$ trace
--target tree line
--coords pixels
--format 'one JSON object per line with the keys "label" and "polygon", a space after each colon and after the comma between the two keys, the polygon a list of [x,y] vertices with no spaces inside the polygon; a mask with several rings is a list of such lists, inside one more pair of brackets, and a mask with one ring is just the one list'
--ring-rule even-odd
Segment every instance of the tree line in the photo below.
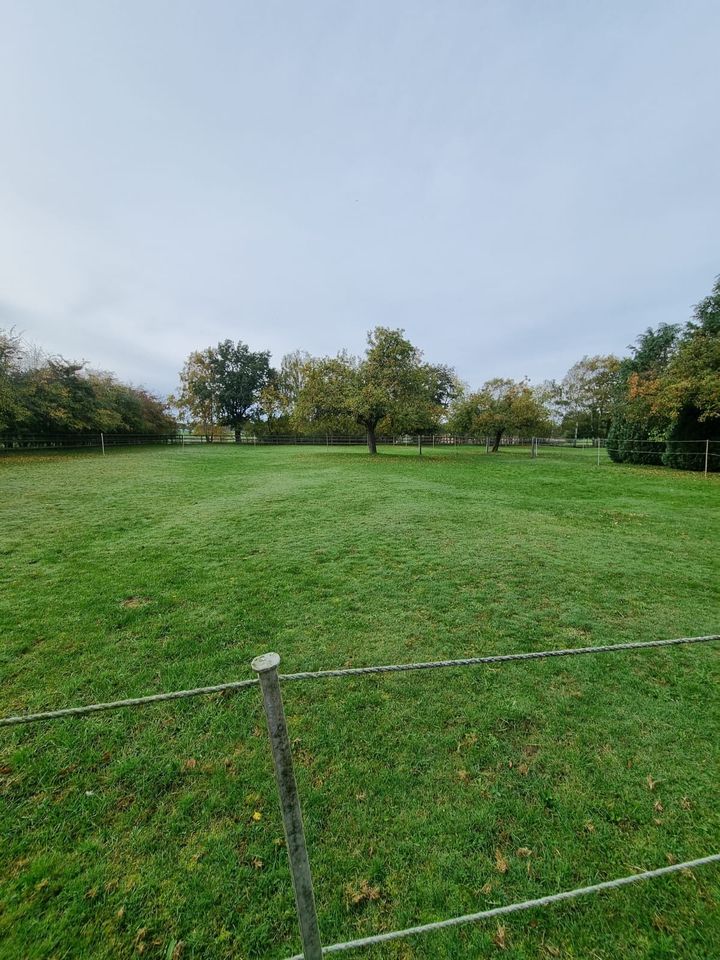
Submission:
{"label": "tree line", "polygon": [[[616,399],[609,435],[609,451],[614,460],[623,462],[662,464],[682,469],[703,469],[705,462],[705,441],[720,442],[720,276],[710,294],[695,306],[691,320],[684,324],[664,324],[646,330],[631,349],[631,355],[622,361],[617,374]],[[720,471],[720,456],[709,458],[708,469]]]}
{"label": "tree line", "polygon": [[[210,441],[230,432],[238,441],[244,435],[365,435],[370,453],[376,453],[378,436],[447,433],[490,438],[495,452],[505,436],[605,437],[611,457],[620,462],[657,463],[692,469],[702,468],[705,456],[688,441],[720,440],[720,277],[709,296],[697,304],[688,323],[651,327],[639,336],[625,358],[608,355],[584,356],[560,379],[533,385],[527,379],[492,378],[474,390],[462,382],[450,366],[428,362],[400,329],[377,327],[369,332],[364,356],[356,357],[345,351],[331,357],[313,357],[302,350],[289,353],[273,368],[269,351],[254,351],[242,341],[227,340],[190,354],[182,368],[178,393],[167,400],[177,416],[172,417],[166,403],[142,389],[120,383],[111,374],[89,371],[84,364],[45,356],[27,347],[11,332],[0,332],[0,431],[31,432],[90,431],[157,433],[180,428],[198,433]],[[719,456],[708,465],[720,469]]]}
{"label": "tree line", "polygon": [[171,399],[190,428],[211,440],[226,430],[257,435],[366,435],[369,453],[376,453],[378,435],[445,433],[489,437],[496,452],[504,436],[552,436],[605,438],[614,460],[639,463],[663,463],[678,467],[699,468],[702,462],[682,442],[698,439],[720,440],[720,277],[709,295],[694,308],[692,319],[684,325],[660,325],[641,333],[625,359],[612,355],[584,356],[560,379],[533,385],[526,380],[492,378],[474,391],[460,381],[451,366],[429,363],[401,330],[377,327],[368,334],[366,354],[358,358],[343,351],[333,357],[313,357],[301,350],[285,355],[277,369],[271,365],[269,351],[252,352],[245,343],[228,340],[189,355],[181,373],[179,394]]}
{"label": "tree line", "polygon": [[576,436],[606,435],[610,423],[611,389],[621,361],[613,356],[583,357],[560,382],[548,381],[535,387],[526,380],[492,378],[474,391],[460,381],[452,367],[427,362],[418,348],[409,341],[402,330],[377,327],[368,334],[365,356],[355,357],[344,351],[335,356],[315,358],[299,350],[284,356],[278,369],[271,366],[268,351],[253,352],[244,343],[228,341],[190,354],[181,372],[179,393],[171,399],[189,427],[210,441],[228,430],[239,438],[243,432],[259,435],[366,435],[369,452],[376,453],[378,436],[447,433],[492,437],[493,451],[498,449],[503,437],[572,433]]}
{"label": "tree line", "polygon": [[22,438],[37,435],[104,433],[166,434],[177,430],[176,418],[168,411],[167,404],[144,389],[121,383],[110,373],[88,370],[85,363],[46,355],[38,348],[27,344],[11,330],[0,330],[0,433]]}

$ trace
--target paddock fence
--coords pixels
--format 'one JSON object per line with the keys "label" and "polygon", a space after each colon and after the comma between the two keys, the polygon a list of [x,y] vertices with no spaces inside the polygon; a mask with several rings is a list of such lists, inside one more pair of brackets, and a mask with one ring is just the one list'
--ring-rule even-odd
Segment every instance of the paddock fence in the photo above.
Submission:
{"label": "paddock fence", "polygon": [[[365,446],[368,442],[365,434],[350,435],[327,433],[307,435],[299,434],[255,434],[245,431],[238,437],[230,433],[220,433],[210,436],[182,432],[162,433],[122,433],[84,432],[80,433],[0,433],[0,452],[14,452],[38,450],[108,449],[114,447],[143,446],[204,446],[230,444],[246,446]],[[413,434],[391,435],[378,435],[377,445],[427,448],[455,446],[488,447],[492,445],[489,437],[438,433],[423,435]],[[502,436],[500,447],[532,447],[535,437]],[[596,446],[597,441],[593,439],[580,439],[572,441],[554,440],[541,441],[580,449]]]}
{"label": "paddock fence", "polygon": [[[518,455],[526,450],[532,459],[548,456],[557,459],[578,457],[599,467],[611,461],[639,466],[662,466],[705,473],[720,472],[720,440],[703,439],[662,441],[629,439],[528,437],[504,435],[497,443],[497,450],[511,450]],[[113,448],[161,446],[184,447],[232,444],[246,447],[278,446],[335,447],[363,447],[368,443],[365,435],[338,435],[329,433],[313,435],[288,434],[284,435],[244,433],[238,436],[224,432],[213,437],[177,432],[162,434],[116,434],[94,433],[66,434],[0,434],[0,454],[9,455],[37,451],[70,451],[97,450],[104,454]],[[496,442],[489,436],[436,434],[410,434],[376,437],[377,447],[410,447],[420,456],[429,452],[474,450],[496,455]]]}
{"label": "paddock fence", "polygon": [[120,700],[11,716],[0,718],[0,727],[10,727],[91,715],[103,711],[144,706],[178,699],[260,687],[286,840],[286,846],[294,892],[302,952],[288,960],[320,960],[324,955],[357,949],[564,902],[720,862],[720,852],[569,890],[551,893],[539,898],[518,902],[402,929],[324,945],[321,938],[314,895],[313,882],[293,761],[292,750],[280,687],[287,683],[395,673],[460,668],[557,658],[644,650],[701,644],[720,640],[720,635],[700,636],[596,646],[545,650],[437,661],[356,667],[284,674],[279,673],[280,656],[273,652],[255,658],[251,665],[256,677],[220,684]]}
{"label": "paddock fence", "polygon": [[99,432],[83,432],[81,433],[27,433],[0,434],[0,452],[10,453],[38,450],[72,450],[95,449],[102,451],[106,448],[117,447],[169,445],[181,445],[184,441],[182,434],[176,433],[129,433],[115,434]]}

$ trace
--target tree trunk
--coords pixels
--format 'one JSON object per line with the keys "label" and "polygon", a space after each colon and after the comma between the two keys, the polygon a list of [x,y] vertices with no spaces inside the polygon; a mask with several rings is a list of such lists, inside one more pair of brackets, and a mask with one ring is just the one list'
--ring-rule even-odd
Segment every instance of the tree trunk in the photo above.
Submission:
{"label": "tree trunk", "polygon": [[242,437],[242,428],[237,426],[234,430],[235,440],[236,443],[241,443]]}
{"label": "tree trunk", "polygon": [[497,431],[495,437],[493,445],[491,452],[496,453],[498,452],[502,436],[504,431],[500,430],[502,431]]}
{"label": "tree trunk", "polygon": [[367,426],[367,438],[368,452],[373,455],[377,453],[377,445],[375,431],[374,427]]}

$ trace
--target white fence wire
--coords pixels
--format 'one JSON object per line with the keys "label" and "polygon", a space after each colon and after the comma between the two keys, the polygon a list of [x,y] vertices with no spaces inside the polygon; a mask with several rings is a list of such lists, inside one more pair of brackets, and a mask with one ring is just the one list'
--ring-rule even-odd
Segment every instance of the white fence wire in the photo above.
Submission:
{"label": "white fence wire", "polygon": [[252,661],[259,677],[225,683],[114,701],[11,716],[0,718],[0,726],[11,727],[52,720],[86,716],[101,712],[261,686],[282,813],[303,949],[302,953],[294,955],[290,960],[319,960],[324,955],[361,948],[403,938],[551,905],[572,899],[616,889],[684,870],[690,870],[720,861],[720,852],[699,858],[533,899],[402,929],[322,946],[315,905],[312,881],[290,744],[280,690],[280,683],[451,668],[605,653],[635,651],[704,643],[720,640],[720,634],[577,648],[524,652],[438,661],[383,665],[281,674],[277,670],[280,660],[277,654],[267,654]]}

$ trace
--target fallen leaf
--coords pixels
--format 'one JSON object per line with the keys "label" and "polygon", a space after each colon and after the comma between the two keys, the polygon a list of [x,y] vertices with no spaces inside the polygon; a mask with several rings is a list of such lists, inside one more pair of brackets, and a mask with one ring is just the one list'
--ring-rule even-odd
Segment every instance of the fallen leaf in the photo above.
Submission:
{"label": "fallen leaf", "polygon": [[532,855],[532,850],[526,847],[522,847],[517,849],[516,854],[519,857],[528,857]]}
{"label": "fallen leaf", "polygon": [[500,949],[507,949],[507,929],[503,926],[498,926],[495,936],[493,938],[494,945]]}
{"label": "fallen leaf", "polygon": [[252,817],[253,821],[258,822],[262,819],[262,814],[261,812],[257,810],[253,812]]}
{"label": "fallen leaf", "polygon": [[584,830],[589,833],[593,833],[595,832],[595,828],[594,824],[590,821],[587,821],[584,825]]}
{"label": "fallen leaf", "polygon": [[522,776],[527,776],[529,772],[529,768],[527,764],[523,763],[520,763],[517,768],[518,773]]}
{"label": "fallen leaf", "polygon": [[655,787],[659,781],[655,781],[651,775],[647,775],[646,782],[649,790],[652,791],[656,788]]}
{"label": "fallen leaf", "polygon": [[481,888],[481,892],[485,895],[489,895],[492,891],[492,882],[488,882]]}
{"label": "fallen leaf", "polygon": [[666,855],[666,859],[669,864],[672,865],[677,863],[677,859],[675,855],[671,853],[667,853]]}
{"label": "fallen leaf", "polygon": [[507,860],[502,853],[499,848],[495,850],[495,865],[498,872],[504,874],[508,871],[509,865]]}
{"label": "fallen leaf", "polygon": [[264,863],[261,859],[257,857],[253,857],[251,862],[253,867],[258,870],[263,869]]}
{"label": "fallen leaf", "polygon": [[653,808],[655,812],[659,813],[663,812],[664,808],[662,803],[658,800],[659,801],[656,801]]}
{"label": "fallen leaf", "polygon": [[692,807],[692,803],[688,797],[683,797],[680,802],[682,809],[686,810],[690,810]]}
{"label": "fallen leaf", "polygon": [[185,761],[184,767],[187,769],[195,769],[197,766],[197,760],[194,758],[190,758]]}
{"label": "fallen leaf", "polygon": [[346,887],[346,894],[349,901],[352,905],[359,905],[366,902],[376,901],[380,899],[381,892],[379,888],[371,885],[367,880],[363,880],[358,884],[348,884]]}

